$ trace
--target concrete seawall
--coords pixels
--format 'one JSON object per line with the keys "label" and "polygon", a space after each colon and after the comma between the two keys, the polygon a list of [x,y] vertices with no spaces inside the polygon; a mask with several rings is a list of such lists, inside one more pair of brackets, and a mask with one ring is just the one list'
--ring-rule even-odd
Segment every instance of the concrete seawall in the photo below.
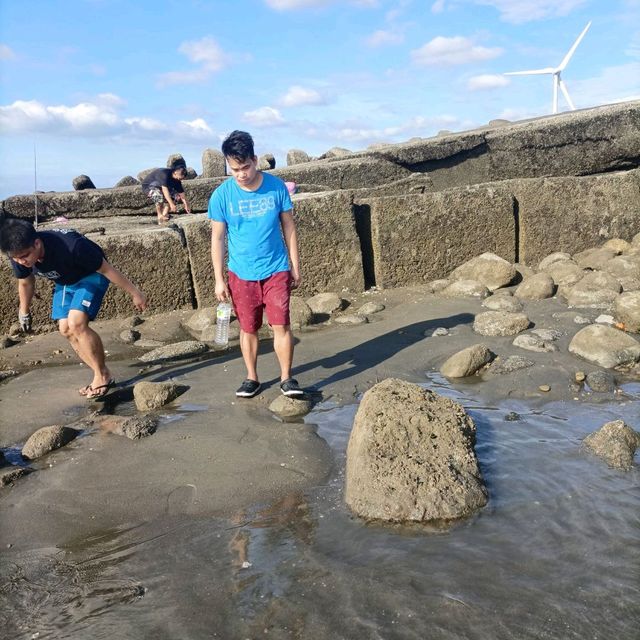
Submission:
{"label": "concrete seawall", "polygon": [[[315,161],[272,171],[277,175],[301,183],[303,192],[294,197],[304,283],[300,295],[345,288],[357,292],[374,285],[385,287],[415,284],[446,276],[455,267],[485,250],[533,266],[552,250],[576,252],[615,236],[629,241],[640,229],[640,101],[519,123],[494,130],[481,130],[397,145],[334,160]],[[201,307],[215,304],[210,251],[210,227],[205,215],[177,216],[172,227],[157,227],[153,209],[138,186],[64,193],[38,194],[40,228],[63,226],[78,229],[103,246],[111,262],[141,286],[149,296],[151,311]],[[1,332],[6,332],[17,316],[16,285],[3,258],[0,286]],[[226,178],[193,179],[184,183],[194,211],[205,212],[210,192]],[[1,216],[34,219],[34,195],[10,197],[1,203]],[[111,287],[101,317],[127,316],[132,312],[128,295]],[[48,313],[50,285],[39,281],[34,310],[41,322]],[[53,222],[60,215],[69,221]]]}

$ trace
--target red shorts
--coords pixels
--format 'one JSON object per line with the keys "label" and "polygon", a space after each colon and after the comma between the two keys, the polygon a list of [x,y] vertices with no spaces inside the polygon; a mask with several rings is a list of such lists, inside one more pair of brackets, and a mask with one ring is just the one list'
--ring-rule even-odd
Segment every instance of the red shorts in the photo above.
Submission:
{"label": "red shorts", "polygon": [[291,276],[290,271],[283,271],[274,274],[265,279],[257,281],[249,281],[241,279],[232,272],[228,274],[228,284],[233,304],[241,329],[247,333],[256,333],[263,324],[263,312],[266,311],[268,321],[270,325],[277,325],[288,326],[290,322],[289,306],[291,286]]}

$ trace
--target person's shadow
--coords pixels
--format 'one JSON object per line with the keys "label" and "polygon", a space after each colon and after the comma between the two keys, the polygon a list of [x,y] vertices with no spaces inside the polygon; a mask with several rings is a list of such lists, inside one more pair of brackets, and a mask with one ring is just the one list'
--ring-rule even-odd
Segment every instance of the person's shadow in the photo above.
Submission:
{"label": "person's shadow", "polygon": [[350,367],[338,371],[312,385],[309,390],[317,390],[355,375],[378,365],[402,350],[417,343],[429,336],[432,331],[440,326],[449,329],[458,325],[469,324],[474,321],[474,315],[469,313],[463,313],[444,318],[438,318],[414,323],[391,331],[329,356],[309,362],[294,366],[292,375],[299,375],[319,367],[330,369],[351,363]]}

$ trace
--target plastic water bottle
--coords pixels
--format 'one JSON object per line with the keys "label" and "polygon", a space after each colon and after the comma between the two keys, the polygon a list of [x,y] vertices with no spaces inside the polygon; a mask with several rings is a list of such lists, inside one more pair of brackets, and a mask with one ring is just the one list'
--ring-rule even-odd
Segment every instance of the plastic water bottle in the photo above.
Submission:
{"label": "plastic water bottle", "polygon": [[228,343],[229,327],[232,305],[228,302],[220,302],[217,308],[216,317],[216,331],[214,341],[218,346],[226,346]]}

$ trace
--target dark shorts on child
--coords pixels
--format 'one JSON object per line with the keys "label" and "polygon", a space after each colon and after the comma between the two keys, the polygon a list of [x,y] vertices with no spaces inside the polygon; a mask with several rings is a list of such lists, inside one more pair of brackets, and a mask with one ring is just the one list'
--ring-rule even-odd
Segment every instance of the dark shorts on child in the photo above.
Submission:
{"label": "dark shorts on child", "polygon": [[264,280],[252,281],[243,280],[230,271],[228,284],[233,304],[241,329],[248,333],[256,333],[263,324],[263,312],[266,312],[268,321],[271,326],[288,326],[290,322],[290,312],[289,308],[291,285],[291,276],[290,271],[284,271],[273,274]]}
{"label": "dark shorts on child", "polygon": [[104,296],[109,285],[109,279],[97,272],[85,277],[72,285],[55,284],[52,306],[52,316],[53,320],[67,319],[70,309],[85,312],[91,321],[97,316]]}

